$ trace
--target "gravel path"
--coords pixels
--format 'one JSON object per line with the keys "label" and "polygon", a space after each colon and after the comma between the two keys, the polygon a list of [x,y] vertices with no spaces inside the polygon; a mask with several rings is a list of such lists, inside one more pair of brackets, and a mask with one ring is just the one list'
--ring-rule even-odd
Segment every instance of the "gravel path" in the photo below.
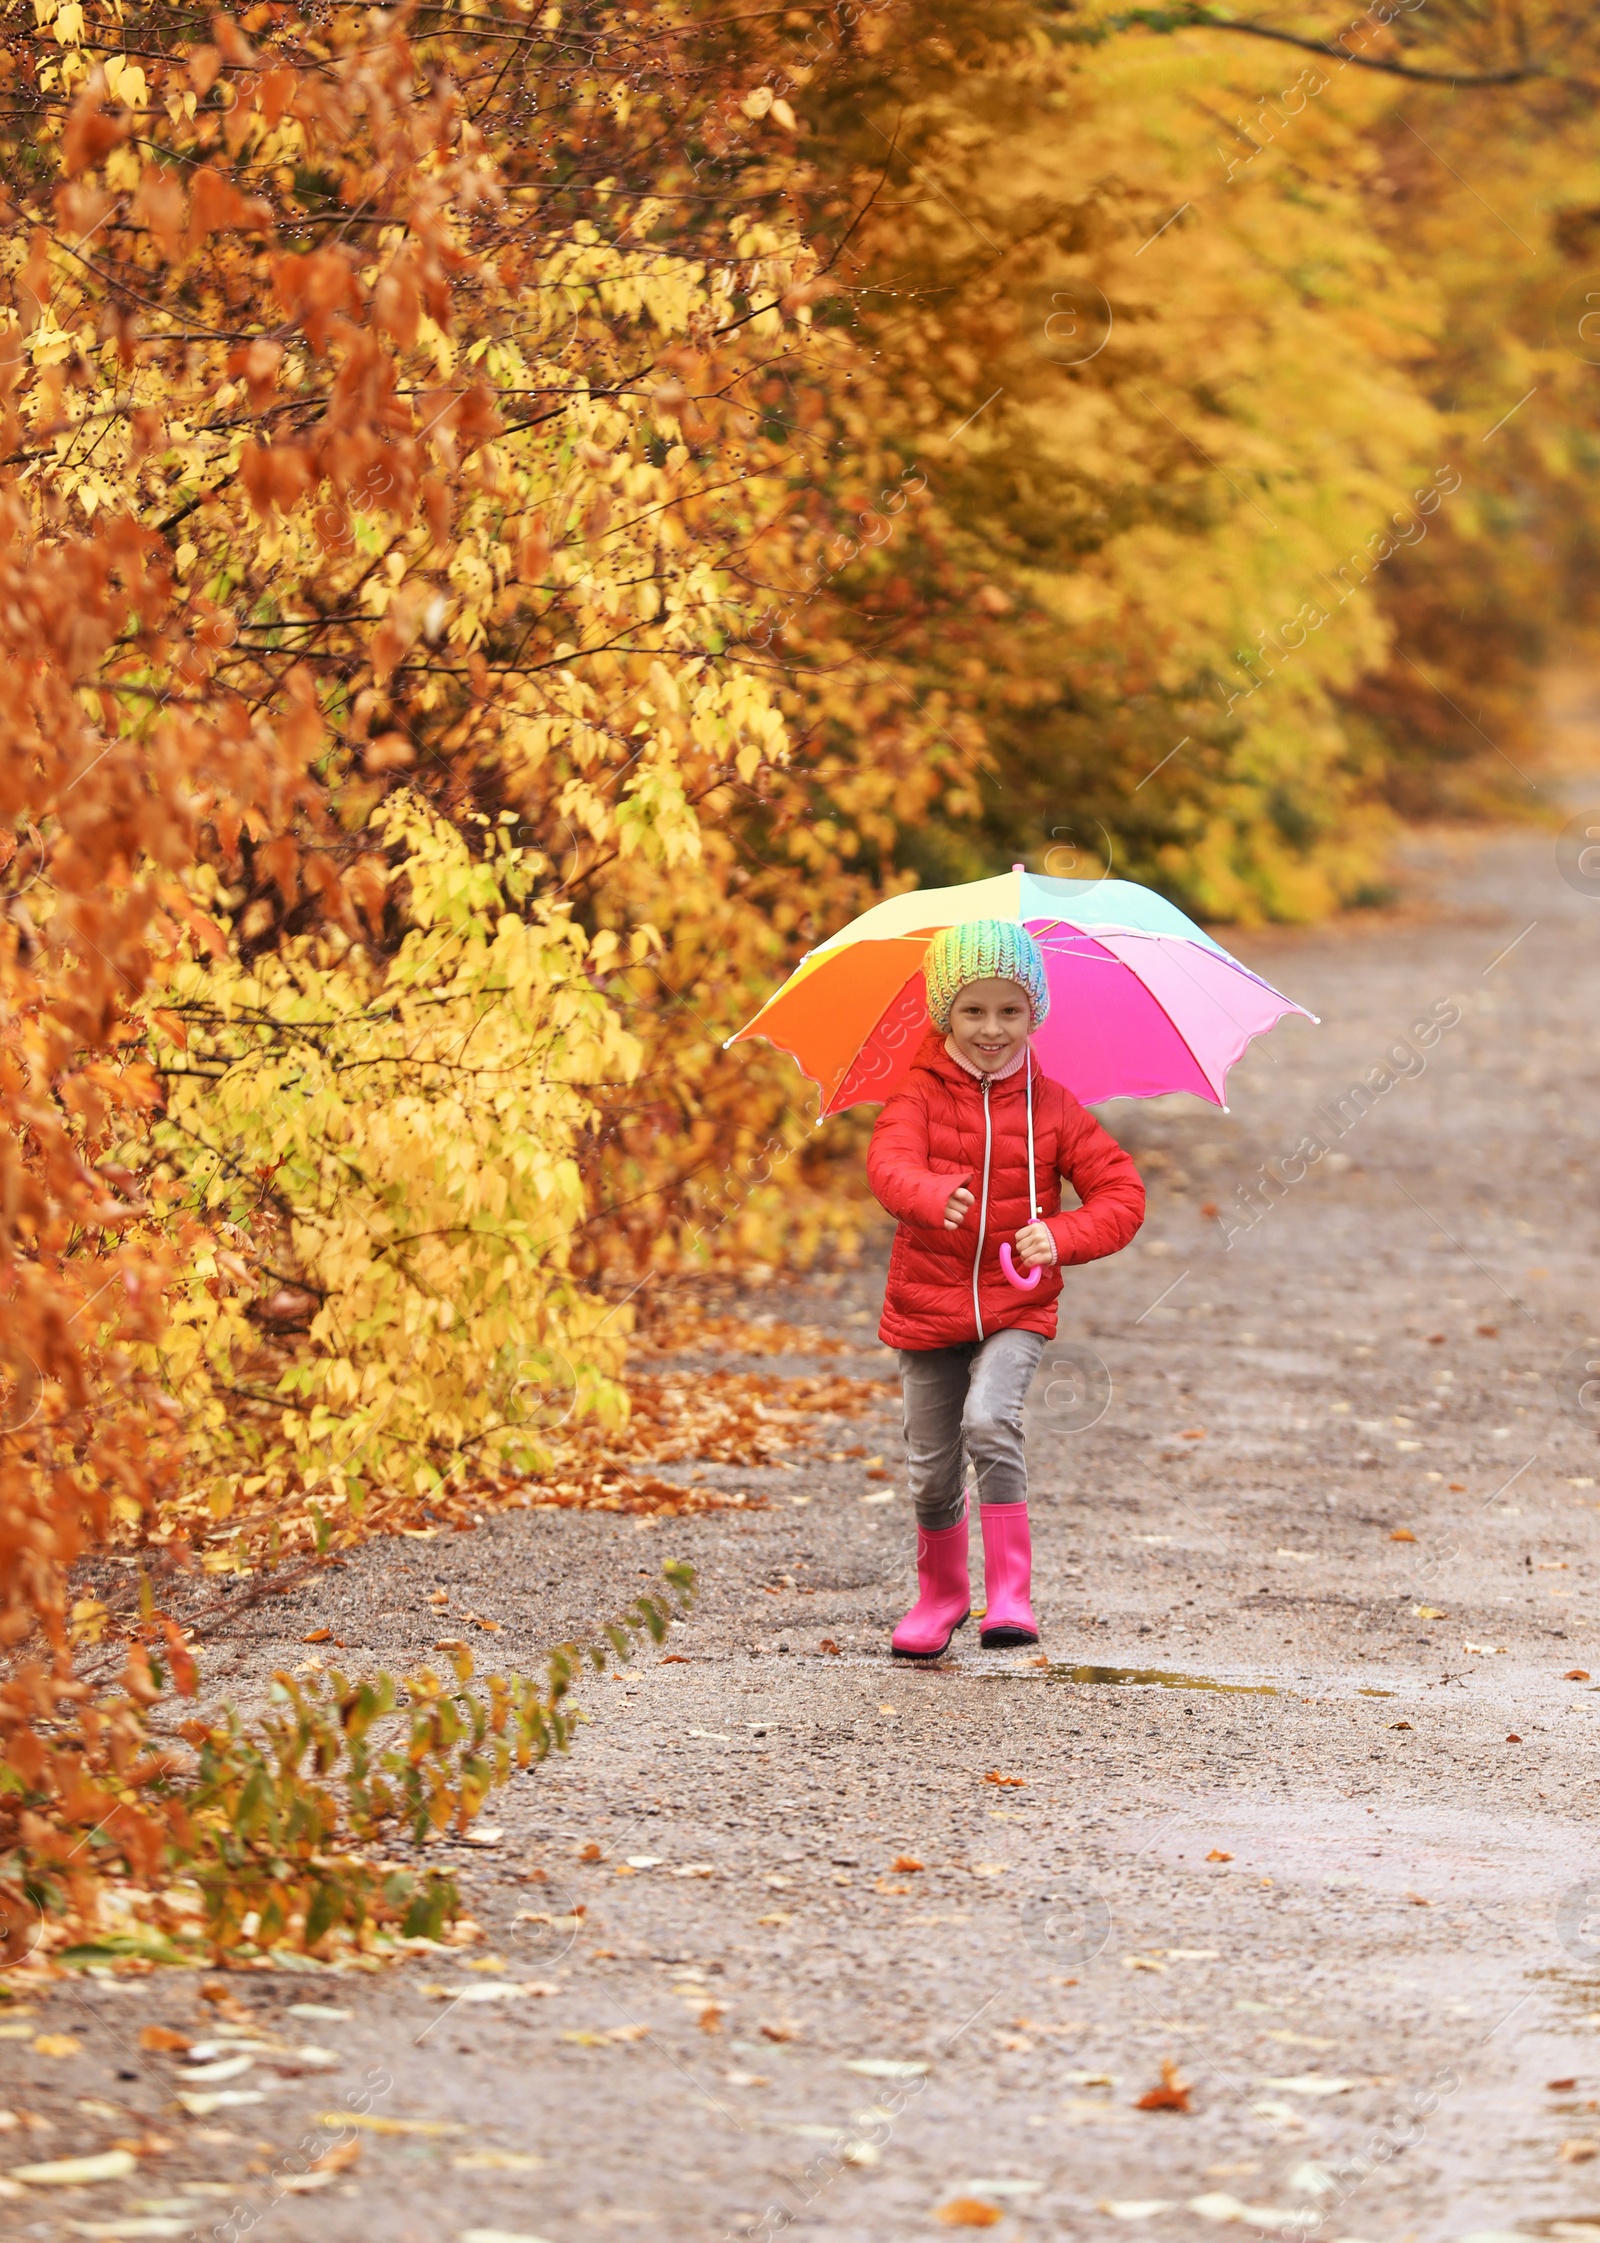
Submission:
{"label": "gravel path", "polygon": [[[969,1628],[935,1671],[891,1665],[886,1636],[909,1594],[913,1533],[899,1486],[865,1477],[870,1455],[898,1461],[890,1396],[840,1435],[869,1458],[723,1475],[770,1505],[642,1530],[631,1519],[532,1513],[432,1544],[384,1543],[239,1624],[207,1675],[244,1698],[312,1627],[333,1628],[351,1661],[413,1661],[440,1630],[430,1589],[503,1622],[494,1654],[513,1664],[630,1596],[671,1555],[698,1567],[704,1595],[661,1657],[591,1686],[578,1747],[494,1803],[499,1844],[458,1854],[486,1950],[540,1990],[509,2001],[451,1955],[382,1978],[237,1974],[232,2027],[332,2051],[325,2074],[264,2053],[241,2086],[262,2101],[177,2117],[172,2062],[134,2049],[137,2025],[213,2016],[189,1975],[61,1990],[34,2023],[82,2041],[75,2057],[0,2039],[4,2100],[55,2125],[0,2135],[0,2167],[153,2127],[175,2145],[129,2180],[6,2205],[17,2235],[207,2233],[239,2202],[259,2232],[321,2243],[508,2237],[919,2239],[968,2223],[1019,2239],[1271,2233],[1421,2243],[1516,2233],[1600,2239],[1600,1870],[1595,1787],[1597,1418],[1584,1412],[1584,1339],[1596,1330],[1593,1170],[1600,904],[1562,881],[1548,836],[1415,844],[1405,905],[1380,918],[1237,946],[1324,1020],[1288,1024],[1236,1071],[1229,1115],[1183,1103],[1107,1110],[1151,1184],[1151,1217],[1133,1251],[1072,1277],[1031,1420],[1043,1660],[980,1651]],[[882,1380],[877,1269],[751,1300],[750,1311],[826,1324],[860,1345],[818,1367]],[[361,2160],[323,2193],[281,2195],[283,2160],[321,2113],[367,2093],[374,2117],[439,2122],[457,2133],[363,2133]],[[1238,1195],[1312,1132],[1330,1148],[1246,1220]],[[1139,2106],[1177,2076],[1188,2109]]]}

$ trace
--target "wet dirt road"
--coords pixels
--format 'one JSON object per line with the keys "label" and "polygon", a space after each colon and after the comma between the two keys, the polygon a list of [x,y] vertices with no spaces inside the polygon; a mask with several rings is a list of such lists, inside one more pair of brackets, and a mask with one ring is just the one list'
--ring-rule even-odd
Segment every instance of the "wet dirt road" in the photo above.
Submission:
{"label": "wet dirt road", "polygon": [[[591,1720],[569,1761],[523,1779],[492,1808],[499,1844],[458,1854],[496,1973],[441,1956],[381,1979],[242,1974],[229,1983],[256,2024],[331,2051],[321,2074],[262,2059],[239,2086],[261,2100],[178,2118],[171,2061],[135,2051],[136,2025],[207,2015],[189,1976],[59,1992],[43,2008],[83,2049],[53,2062],[0,2040],[1,2098],[55,2119],[50,2135],[0,2137],[0,2164],[96,2148],[137,2121],[175,2144],[129,2180],[4,2205],[18,2235],[258,2233],[322,2243],[512,2237],[919,2239],[982,2224],[1003,2239],[1283,2234],[1415,2243],[1533,2234],[1600,2239],[1599,1425],[1594,1140],[1600,1121],[1600,902],[1562,879],[1548,835],[1415,845],[1406,907],[1336,931],[1245,938],[1240,952],[1324,1020],[1287,1025],[1236,1070],[1228,1115],[1184,1103],[1107,1110],[1147,1173],[1152,1212],[1133,1251],[1071,1277],[1029,1418],[1043,1663],[979,1650],[970,1627],[937,1670],[891,1665],[885,1639],[909,1594],[913,1540],[904,1495],[854,1461],[721,1475],[771,1504],[643,1531],[630,1520],[533,1513],[430,1546],[374,1545],[233,1643],[241,1695],[314,1626],[335,1628],[352,1663],[413,1660],[438,1630],[429,1588],[499,1617],[509,1664],[626,1597],[669,1555],[693,1560],[704,1594],[660,1658],[589,1687]],[[881,1380],[875,1267],[834,1282],[760,1294],[749,1313],[823,1322],[860,1343],[827,1367]],[[373,2115],[458,2131],[362,2135],[361,2160],[320,2194],[281,2194],[284,2159],[321,2114],[366,2093]],[[898,1424],[888,1395],[839,1439],[897,1463]],[[545,1990],[485,1999],[507,1979]],[[295,2019],[296,2000],[348,2013]]]}

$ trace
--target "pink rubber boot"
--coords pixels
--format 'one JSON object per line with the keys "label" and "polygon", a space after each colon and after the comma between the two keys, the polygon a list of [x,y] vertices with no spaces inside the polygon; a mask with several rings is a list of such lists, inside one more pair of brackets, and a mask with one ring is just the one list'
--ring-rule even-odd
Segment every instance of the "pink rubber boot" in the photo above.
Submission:
{"label": "pink rubber boot", "polygon": [[1038,1642],[1040,1632],[1029,1601],[1031,1582],[1031,1538],[1026,1502],[981,1505],[981,1522],[984,1547],[987,1608],[980,1630],[980,1642],[987,1648],[1013,1647]]}
{"label": "pink rubber boot", "polygon": [[968,1576],[968,1518],[965,1512],[959,1521],[948,1529],[931,1531],[918,1527],[917,1545],[918,1601],[893,1632],[891,1648],[895,1657],[936,1658],[946,1650],[956,1631],[970,1617],[970,1594]]}

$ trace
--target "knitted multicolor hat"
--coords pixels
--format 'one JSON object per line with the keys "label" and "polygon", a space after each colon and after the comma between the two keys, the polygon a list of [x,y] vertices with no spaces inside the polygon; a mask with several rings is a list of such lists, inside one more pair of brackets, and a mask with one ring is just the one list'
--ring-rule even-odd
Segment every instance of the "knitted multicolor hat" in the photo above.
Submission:
{"label": "knitted multicolor hat", "polygon": [[961,988],[975,981],[993,978],[1016,981],[1029,996],[1034,1029],[1042,1024],[1050,1008],[1044,955],[1030,931],[1012,920],[982,919],[942,929],[929,944],[924,963],[929,1017],[936,1029],[948,1031],[952,1006]]}

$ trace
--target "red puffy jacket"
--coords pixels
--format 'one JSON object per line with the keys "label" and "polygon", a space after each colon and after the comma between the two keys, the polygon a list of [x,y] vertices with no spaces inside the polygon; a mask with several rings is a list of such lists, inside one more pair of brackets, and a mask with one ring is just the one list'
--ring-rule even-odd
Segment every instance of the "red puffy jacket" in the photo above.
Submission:
{"label": "red puffy jacket", "polygon": [[[898,1220],[878,1336],[891,1347],[926,1350],[977,1340],[1008,1326],[1055,1336],[1062,1267],[1100,1258],[1127,1246],[1144,1220],[1145,1191],[1132,1159],[1064,1087],[1044,1076],[1031,1053],[1037,1206],[1056,1243],[1059,1259],[1029,1292],[1012,1287],[999,1265],[999,1247],[1029,1221],[1025,1067],[1000,1082],[982,1083],[948,1055],[940,1033],[930,1030],[905,1083],[884,1103],[868,1154],[868,1178],[879,1203]],[[943,1228],[950,1193],[963,1183],[973,1188],[975,1203],[956,1229]],[[1061,1177],[1069,1180],[1083,1205],[1061,1212]]]}

